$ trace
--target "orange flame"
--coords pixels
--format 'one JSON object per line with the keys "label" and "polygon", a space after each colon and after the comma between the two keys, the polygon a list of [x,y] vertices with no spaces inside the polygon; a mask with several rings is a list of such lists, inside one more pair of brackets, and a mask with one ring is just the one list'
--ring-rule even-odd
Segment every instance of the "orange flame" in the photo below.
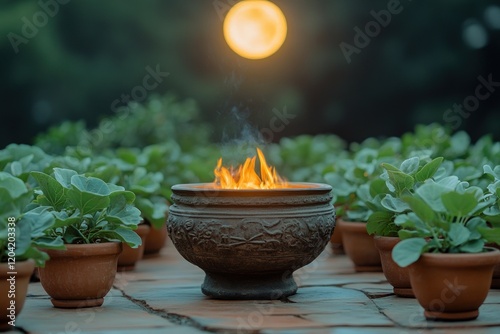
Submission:
{"label": "orange flame", "polygon": [[232,167],[228,168],[222,166],[222,158],[219,158],[217,165],[214,171],[215,177],[214,183],[216,188],[227,189],[267,189],[286,188],[288,183],[278,175],[274,167],[268,166],[264,156],[261,150],[257,147],[257,153],[260,163],[260,177],[255,170],[256,156],[251,158],[247,158],[243,165],[240,165],[236,170]]}

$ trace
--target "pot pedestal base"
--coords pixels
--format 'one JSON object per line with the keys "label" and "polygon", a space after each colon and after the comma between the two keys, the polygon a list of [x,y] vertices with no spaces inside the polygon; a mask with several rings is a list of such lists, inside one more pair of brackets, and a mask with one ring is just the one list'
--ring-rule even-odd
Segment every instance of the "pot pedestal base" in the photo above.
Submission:
{"label": "pot pedestal base", "polygon": [[135,264],[132,265],[118,266],[117,269],[118,272],[126,272],[135,270]]}
{"label": "pot pedestal base", "polygon": [[472,320],[477,318],[479,314],[478,310],[469,311],[465,312],[455,312],[451,313],[433,311],[429,311],[425,310],[424,313],[426,319],[431,320],[453,321]]}
{"label": "pot pedestal base", "polygon": [[492,290],[493,289],[500,289],[500,277],[493,277],[491,285]]}
{"label": "pot pedestal base", "polygon": [[266,275],[241,275],[214,273],[206,273],[205,279],[201,287],[203,293],[208,296],[218,299],[239,300],[274,300],[283,298],[295,294],[297,290],[297,286],[292,276],[287,277],[282,274]]}
{"label": "pot pedestal base", "polygon": [[363,266],[355,265],[354,268],[356,272],[382,272],[382,268],[380,265],[368,266]]}
{"label": "pot pedestal base", "polygon": [[51,302],[55,308],[80,308],[97,307],[102,305],[104,301],[104,298],[89,299],[79,300],[60,300],[52,298],[51,297]]}
{"label": "pot pedestal base", "polygon": [[415,296],[412,289],[410,288],[398,288],[394,287],[393,290],[394,294],[395,294],[400,297],[409,298],[415,298]]}

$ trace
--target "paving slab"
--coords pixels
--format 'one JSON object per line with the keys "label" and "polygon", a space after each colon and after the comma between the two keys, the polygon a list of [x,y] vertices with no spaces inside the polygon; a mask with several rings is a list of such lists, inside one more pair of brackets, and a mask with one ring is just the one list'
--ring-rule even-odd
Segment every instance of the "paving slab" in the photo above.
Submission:
{"label": "paving slab", "polygon": [[172,245],[168,243],[159,256],[145,258],[138,263],[134,271],[118,273],[113,288],[106,298],[103,307],[77,310],[64,310],[54,308],[40,283],[31,283],[25,307],[17,320],[17,327],[9,333],[139,333],[173,333],[186,334],[209,333],[304,334],[312,333],[355,334],[362,333],[379,334],[463,334],[468,333],[491,334],[500,332],[500,290],[491,290],[480,311],[478,320],[463,322],[434,322],[425,320],[422,309],[416,300],[396,297],[382,273],[357,273],[346,255],[333,255],[328,247],[314,262],[294,273],[294,277],[299,287],[297,294],[281,300],[265,301],[250,300],[244,301],[229,301],[212,299],[202,294],[201,287],[205,272],[182,258]]}

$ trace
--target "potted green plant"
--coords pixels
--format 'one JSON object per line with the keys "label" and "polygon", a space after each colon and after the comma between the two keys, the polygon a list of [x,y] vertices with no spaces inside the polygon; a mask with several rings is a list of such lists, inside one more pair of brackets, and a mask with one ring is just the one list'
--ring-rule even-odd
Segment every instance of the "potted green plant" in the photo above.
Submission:
{"label": "potted green plant", "polygon": [[55,223],[53,227],[45,231],[45,237],[63,241],[65,250],[46,250],[50,257],[43,268],[39,269],[40,280],[43,288],[52,297],[51,301],[55,307],[68,308],[99,306],[103,304],[103,297],[110,291],[117,269],[117,260],[122,248],[122,242],[134,248],[141,244],[141,239],[134,231],[141,220],[140,211],[132,205],[136,196],[122,187],[107,183],[97,178],[79,175],[74,170],[54,168],[53,176],[42,172],[31,172],[39,187],[36,191],[37,196],[33,203],[35,207],[30,212],[41,214],[46,212],[53,216]]}
{"label": "potted green plant", "polygon": [[366,223],[372,212],[370,205],[372,198],[370,191],[370,183],[380,175],[380,162],[392,160],[391,155],[383,156],[384,151],[371,148],[364,148],[356,152],[352,160],[348,159],[338,166],[343,166],[344,171],[341,176],[338,174],[329,174],[325,175],[325,181],[331,183],[334,188],[334,192],[338,191],[338,195],[336,203],[339,210],[344,215],[337,222],[336,229],[341,229],[342,237],[343,247],[347,255],[352,261],[357,272],[373,271],[382,271],[379,253],[374,244],[373,237],[368,234],[366,228]]}
{"label": "potted green plant", "polygon": [[375,246],[379,250],[383,272],[389,283],[393,286],[393,290],[396,295],[403,297],[414,297],[411,287],[408,269],[399,267],[392,259],[392,250],[399,241],[398,233],[401,228],[394,223],[395,217],[399,214],[405,213],[410,211],[409,205],[401,199],[401,196],[414,193],[416,188],[421,184],[435,175],[443,161],[442,156],[429,161],[430,157],[413,157],[403,161],[400,165],[399,168],[389,163],[382,163],[382,167],[384,171],[379,179],[373,180],[370,185],[370,193],[372,197],[371,206],[373,211],[369,217],[366,225],[367,231],[370,235],[374,235]]}
{"label": "potted green plant", "polygon": [[119,270],[130,270],[134,269],[136,262],[140,260],[146,251],[153,249],[153,252],[159,252],[166,242],[166,217],[168,210],[167,202],[163,197],[161,193],[161,185],[164,178],[162,174],[158,172],[151,172],[139,164],[143,156],[141,151],[132,149],[124,149],[122,148],[113,153],[113,158],[101,157],[93,162],[92,172],[87,175],[98,177],[106,181],[120,185],[133,192],[136,196],[134,204],[141,212],[143,220],[136,231],[143,241],[142,245],[137,248],[131,248],[125,245],[122,253],[119,258],[118,262]]}
{"label": "potted green plant", "polygon": [[486,297],[490,287],[494,265],[500,262],[500,251],[484,246],[489,242],[500,243],[500,229],[489,227],[481,216],[484,210],[493,204],[494,198],[483,192],[481,188],[474,186],[469,186],[467,182],[462,182],[455,176],[449,176],[438,181],[428,180],[416,190],[414,194],[401,197],[410,207],[412,211],[396,216],[395,223],[402,229],[397,233],[402,240],[393,248],[392,255],[395,262],[402,267],[410,266],[410,282],[417,300],[424,309],[425,316],[429,319],[452,320],[464,320],[475,319],[479,314],[478,309]]}
{"label": "potted green plant", "polygon": [[26,208],[32,200],[33,196],[32,191],[28,189],[23,181],[5,172],[0,172],[0,292],[2,296],[0,304],[1,312],[0,329],[7,329],[15,324],[17,315],[21,312],[27,292],[29,281],[35,266],[43,266],[48,257],[45,252],[41,251],[36,247],[53,248],[63,248],[62,241],[45,237],[44,230],[50,228],[54,222],[51,216],[46,214],[35,217],[25,213]]}
{"label": "potted green plant", "polygon": [[[490,178],[491,182],[487,187],[487,192],[495,199],[492,205],[484,210],[483,214],[483,218],[491,225],[496,227],[500,227],[500,166],[496,166],[493,168],[489,165],[485,165],[483,168],[484,174]],[[491,287],[496,289],[500,289],[500,263],[494,267]],[[492,247],[500,248],[498,244],[492,243],[488,245]]]}

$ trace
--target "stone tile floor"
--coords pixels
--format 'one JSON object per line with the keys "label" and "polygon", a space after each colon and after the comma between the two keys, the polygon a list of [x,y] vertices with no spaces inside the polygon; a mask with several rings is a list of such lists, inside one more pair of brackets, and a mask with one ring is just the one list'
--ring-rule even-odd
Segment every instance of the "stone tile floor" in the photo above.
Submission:
{"label": "stone tile floor", "polygon": [[386,282],[382,273],[355,273],[349,259],[344,255],[333,255],[328,247],[316,261],[295,273],[295,279],[300,287],[297,294],[282,301],[225,301],[210,299],[202,294],[200,288],[204,275],[201,270],[183,259],[170,243],[159,256],[142,260],[133,272],[118,274],[113,288],[107,296],[103,307],[74,310],[66,310],[53,308],[48,297],[39,283],[30,283],[27,301],[12,333],[20,332],[41,333],[199,333],[207,332],[222,333],[300,334],[313,333],[353,334],[358,333],[404,334],[419,333],[500,333],[500,290],[491,290],[485,303],[481,308],[478,319],[466,322],[429,322],[424,319],[422,310],[415,299],[398,298],[392,294],[392,287]]}

